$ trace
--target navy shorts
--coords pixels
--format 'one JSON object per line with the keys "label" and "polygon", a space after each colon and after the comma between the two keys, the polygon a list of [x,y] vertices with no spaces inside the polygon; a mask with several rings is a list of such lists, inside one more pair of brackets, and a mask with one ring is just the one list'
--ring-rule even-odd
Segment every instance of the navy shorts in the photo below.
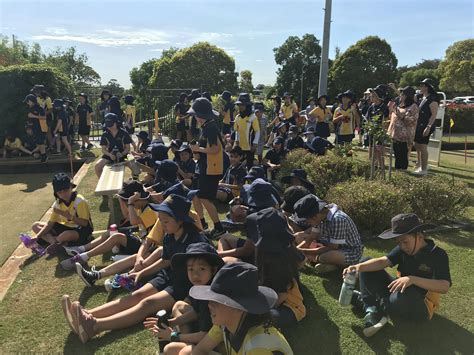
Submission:
{"label": "navy shorts", "polygon": [[51,234],[55,237],[59,236],[63,232],[72,230],[77,232],[79,235],[79,239],[73,242],[68,243],[71,245],[84,245],[91,241],[91,237],[93,230],[91,226],[89,225],[85,227],[69,227],[59,223],[55,223],[51,231]]}
{"label": "navy shorts", "polygon": [[156,276],[148,282],[155,288],[158,292],[163,291],[167,292],[175,301],[182,300],[188,296],[191,285],[189,281],[185,282],[176,282],[174,285],[172,279],[170,276],[169,272],[165,270],[160,270]]}
{"label": "navy shorts", "polygon": [[180,120],[176,125],[176,127],[177,131],[184,132],[186,131],[186,125],[184,120]]}
{"label": "navy shorts", "polygon": [[198,197],[203,199],[212,200],[216,198],[217,191],[219,182],[221,179],[221,175],[210,175],[200,174],[198,178],[198,188],[199,190],[197,194]]}
{"label": "navy shorts", "polygon": [[45,137],[46,139],[45,133],[39,130],[35,130],[34,133],[34,140],[37,145],[44,145],[45,143]]}
{"label": "navy shorts", "polygon": [[83,135],[88,136],[90,135],[91,126],[88,126],[84,124],[79,124],[78,133],[79,135]]}
{"label": "navy shorts", "polygon": [[120,254],[131,255],[138,253],[138,251],[141,245],[141,239],[136,235],[134,231],[129,230],[124,233],[126,237],[126,246],[120,246]]}

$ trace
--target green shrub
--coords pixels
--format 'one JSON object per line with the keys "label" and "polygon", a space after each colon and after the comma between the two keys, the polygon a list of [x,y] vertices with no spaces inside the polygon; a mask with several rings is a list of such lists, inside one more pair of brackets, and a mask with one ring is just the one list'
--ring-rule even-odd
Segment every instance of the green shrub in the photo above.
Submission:
{"label": "green shrub", "polygon": [[396,187],[387,188],[387,183],[380,180],[367,180],[363,178],[355,178],[348,181],[333,186],[329,191],[326,197],[327,201],[336,204],[346,213],[350,216],[357,226],[362,235],[374,235],[390,227],[391,223],[391,218],[398,213],[410,211],[410,206],[401,190]]}
{"label": "green shrub", "polygon": [[326,156],[316,156],[303,149],[296,149],[289,153],[286,160],[282,164],[279,177],[289,175],[292,169],[301,168],[307,172],[308,178],[315,186],[315,194],[323,199],[331,186],[358,176],[368,178],[370,173],[370,163],[350,158],[338,156],[329,151]]}
{"label": "green shrub", "polygon": [[3,134],[6,129],[15,129],[19,132],[23,132],[25,123],[27,116],[27,105],[22,102],[24,98],[35,84],[43,84],[46,88],[52,98],[67,96],[71,96],[73,92],[71,81],[63,74],[56,69],[45,65],[40,65],[30,64],[28,65],[17,65],[5,67],[0,67],[0,96],[2,99],[0,105],[0,134]]}
{"label": "green shrub", "polygon": [[451,129],[451,133],[474,133],[474,107],[470,107],[456,108],[447,108],[445,114],[443,130],[445,134],[449,132],[450,119],[452,118],[454,121],[454,125]]}

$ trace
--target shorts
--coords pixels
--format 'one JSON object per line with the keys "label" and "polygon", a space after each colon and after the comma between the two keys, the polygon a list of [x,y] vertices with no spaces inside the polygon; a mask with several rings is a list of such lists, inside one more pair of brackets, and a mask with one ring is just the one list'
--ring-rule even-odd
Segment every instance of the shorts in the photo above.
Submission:
{"label": "shorts", "polygon": [[60,132],[58,132],[60,137],[67,137],[68,136],[68,132],[64,131]]}
{"label": "shorts", "polygon": [[34,138],[35,144],[40,145],[44,145],[45,143],[45,133],[44,133],[41,131],[34,131]]}
{"label": "shorts", "polygon": [[198,178],[198,188],[199,190],[197,194],[198,197],[203,199],[212,200],[216,198],[217,191],[219,182],[221,178],[221,175],[210,175],[200,174]]}
{"label": "shorts", "polygon": [[176,127],[177,131],[181,132],[185,132],[186,130],[186,125],[184,120],[180,120],[176,125]]}
{"label": "shorts", "polygon": [[338,249],[344,254],[345,260],[345,264],[348,265],[352,265],[357,264],[360,260],[362,256],[363,252],[363,248],[345,248],[343,247],[342,249]]}
{"label": "shorts", "polygon": [[343,135],[339,135],[338,133],[337,138],[337,144],[352,143],[353,138],[354,140],[354,136],[353,134]]}
{"label": "shorts", "polygon": [[83,124],[80,123],[79,125],[78,132],[79,135],[89,136],[90,134],[91,126],[90,126]]}
{"label": "shorts", "polygon": [[51,234],[56,237],[60,235],[62,233],[66,231],[74,230],[75,231],[79,234],[79,239],[73,242],[68,243],[71,245],[84,245],[91,241],[92,240],[91,236],[93,231],[93,228],[89,225],[85,227],[69,227],[59,223],[55,223],[51,231]]}
{"label": "shorts", "polygon": [[315,132],[315,136],[319,136],[325,138],[329,137],[330,135],[330,133],[329,124],[325,122],[318,122],[316,125]]}
{"label": "shorts", "polygon": [[[252,253],[251,255],[244,257],[239,258],[244,262],[251,264],[255,264],[255,253]],[[239,248],[243,247],[247,239],[239,238],[236,244],[236,247]]]}
{"label": "shorts", "polygon": [[114,163],[122,162],[125,161],[126,156],[123,156],[116,161],[114,162],[109,156],[103,155],[101,158],[106,160],[113,164]]}
{"label": "shorts", "polygon": [[132,255],[138,253],[138,251],[142,243],[140,238],[136,235],[136,232],[130,229],[124,232],[124,233],[126,237],[126,246],[120,246],[120,254],[128,255]]}
{"label": "shorts", "polygon": [[423,132],[426,127],[427,126],[417,126],[416,129],[415,135],[414,142],[418,144],[426,144],[426,146],[429,142],[432,131],[427,137],[423,136]]}
{"label": "shorts", "polygon": [[218,187],[218,191],[219,191],[223,192],[227,194],[227,197],[224,203],[229,203],[235,196],[233,194],[231,189],[227,187]]}
{"label": "shorts", "polygon": [[163,291],[167,292],[175,301],[182,300],[186,298],[192,285],[189,281],[185,282],[177,282],[174,285],[172,279],[170,276],[168,271],[161,269],[155,277],[148,282],[155,288],[158,292]]}

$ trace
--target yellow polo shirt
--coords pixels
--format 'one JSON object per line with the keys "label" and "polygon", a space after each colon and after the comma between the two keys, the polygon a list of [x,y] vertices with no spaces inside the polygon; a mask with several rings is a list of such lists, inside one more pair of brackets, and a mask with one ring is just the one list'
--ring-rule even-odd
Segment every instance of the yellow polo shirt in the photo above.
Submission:
{"label": "yellow polo shirt", "polygon": [[[155,245],[162,246],[163,242],[164,234],[164,230],[162,225],[159,219],[157,218],[156,217],[156,221],[153,226],[153,227],[150,231],[147,236]],[[200,230],[203,230],[203,228],[200,220],[197,214],[197,213],[192,210],[190,210],[189,215],[194,221],[195,226]],[[153,213],[157,216],[156,212]]]}
{"label": "yellow polo shirt", "polygon": [[53,211],[50,217],[49,222],[53,222],[61,224],[67,227],[75,228],[80,227],[72,221],[68,221],[65,217],[55,212],[54,209],[58,209],[64,212],[68,211],[71,216],[76,216],[79,218],[91,221],[90,210],[87,202],[81,194],[77,194],[75,200],[69,204],[69,207],[63,202],[57,199],[53,205]]}
{"label": "yellow polo shirt", "polygon": [[317,118],[317,122],[327,122],[327,121],[326,117],[330,117],[331,116],[331,112],[329,108],[322,109],[321,107],[317,106],[308,114]]}
{"label": "yellow polo shirt", "polygon": [[296,103],[293,102],[288,105],[287,106],[284,102],[281,106],[281,109],[280,109],[283,114],[283,119],[286,120],[290,119],[293,115],[295,111],[296,113],[298,110]]}
{"label": "yellow polo shirt", "polygon": [[238,135],[235,140],[239,142],[239,145],[243,151],[247,151],[251,150],[251,136],[252,130],[255,134],[253,144],[258,144],[260,131],[259,122],[254,113],[249,116],[242,118],[240,114],[235,118],[234,129]]}
{"label": "yellow polo shirt", "polygon": [[350,118],[347,123],[341,120],[339,122],[339,129],[338,134],[341,135],[349,135],[354,134],[355,123],[353,113],[351,108],[350,107],[346,110],[345,110],[340,107],[339,107],[335,110],[334,114],[334,118],[335,117],[341,114],[350,117]]}

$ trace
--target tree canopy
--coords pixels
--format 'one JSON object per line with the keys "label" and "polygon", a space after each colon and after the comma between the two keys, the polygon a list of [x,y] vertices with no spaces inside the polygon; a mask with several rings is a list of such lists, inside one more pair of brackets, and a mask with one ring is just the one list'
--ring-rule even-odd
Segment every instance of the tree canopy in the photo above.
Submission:
{"label": "tree canopy", "polygon": [[243,92],[252,93],[254,89],[254,87],[252,81],[252,72],[249,70],[244,70],[240,72],[239,92]]}
{"label": "tree canopy", "polygon": [[474,39],[468,39],[466,40],[456,42],[448,48],[444,59],[440,64],[439,69],[441,78],[440,83],[441,89],[449,92],[473,94],[474,90]]}

